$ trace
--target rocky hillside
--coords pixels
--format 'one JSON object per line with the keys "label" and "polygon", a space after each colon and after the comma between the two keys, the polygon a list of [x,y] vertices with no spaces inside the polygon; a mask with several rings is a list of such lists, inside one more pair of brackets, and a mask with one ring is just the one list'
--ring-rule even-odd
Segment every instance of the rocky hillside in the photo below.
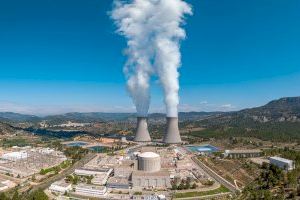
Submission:
{"label": "rocky hillside", "polygon": [[10,135],[15,134],[17,130],[13,127],[12,126],[2,122],[0,122],[0,135]]}
{"label": "rocky hillside", "polygon": [[201,122],[207,125],[221,126],[223,125],[234,126],[241,126],[245,127],[260,124],[266,123],[287,122],[293,123],[296,122],[300,122],[300,97],[288,97],[274,100],[263,106],[259,107],[241,110],[242,111],[224,113],[216,116],[209,119],[205,119]]}
{"label": "rocky hillside", "polygon": [[255,121],[264,122],[273,121],[282,122],[286,121],[291,122],[300,122],[300,97],[285,97],[287,98],[283,98],[276,100],[272,101],[265,105],[260,107],[249,109],[243,110],[237,113],[245,118],[249,117],[253,119]]}
{"label": "rocky hillside", "polygon": [[289,141],[300,140],[300,97],[289,97],[272,101],[263,106],[234,112],[224,113],[223,114],[196,122],[194,126],[206,127],[206,130],[193,133],[194,136],[209,137],[225,137],[236,136],[255,137],[268,140],[282,140]]}

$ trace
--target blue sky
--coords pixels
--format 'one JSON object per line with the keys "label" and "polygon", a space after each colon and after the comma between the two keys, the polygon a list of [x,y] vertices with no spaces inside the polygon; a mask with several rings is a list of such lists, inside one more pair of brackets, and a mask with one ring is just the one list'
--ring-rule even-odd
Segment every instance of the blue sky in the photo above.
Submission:
{"label": "blue sky", "polygon": [[[126,89],[122,69],[126,58],[121,54],[126,45],[123,38],[115,34],[115,28],[107,13],[112,9],[111,0],[89,0],[85,1],[77,0],[12,0],[0,2],[0,111],[11,111],[35,114],[51,114],[78,111],[83,112],[97,111],[116,112],[135,111]],[[180,70],[180,97],[181,101],[179,111],[195,111],[237,110],[248,107],[260,106],[273,99],[288,96],[299,96],[300,90],[300,0],[253,0],[249,1],[231,0],[187,0],[193,7],[194,16],[188,17],[186,26],[187,38],[182,44],[182,66]],[[157,80],[153,78],[151,112],[164,112],[162,91]]]}

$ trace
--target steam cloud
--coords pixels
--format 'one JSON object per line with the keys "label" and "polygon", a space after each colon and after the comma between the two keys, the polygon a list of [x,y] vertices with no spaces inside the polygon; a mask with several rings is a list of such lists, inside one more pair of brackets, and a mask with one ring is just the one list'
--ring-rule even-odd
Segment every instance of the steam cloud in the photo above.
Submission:
{"label": "steam cloud", "polygon": [[112,19],[114,19],[118,28],[118,33],[126,37],[128,46],[126,51],[128,60],[124,68],[124,72],[127,78],[127,83],[128,89],[137,109],[138,115],[142,116],[146,116],[148,112],[150,102],[149,85],[150,77],[154,72],[158,75],[164,91],[164,96],[168,117],[177,117],[178,113],[177,109],[179,102],[179,98],[178,94],[179,88],[179,83],[178,79],[179,75],[178,70],[181,58],[180,49],[180,41],[186,37],[185,30],[180,27],[184,22],[184,18],[185,14],[192,14],[191,6],[182,0],[126,0],[128,1],[114,0],[114,8],[111,14]]}

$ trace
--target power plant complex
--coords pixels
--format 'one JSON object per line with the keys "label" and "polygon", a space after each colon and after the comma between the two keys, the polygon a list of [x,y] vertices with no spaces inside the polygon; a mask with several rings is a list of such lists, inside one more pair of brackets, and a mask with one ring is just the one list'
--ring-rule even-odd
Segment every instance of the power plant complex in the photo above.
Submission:
{"label": "power plant complex", "polygon": [[[166,128],[165,133],[163,138],[163,142],[167,144],[179,144],[182,142],[181,139],[179,130],[178,125],[178,118],[176,117],[167,117],[166,119],[167,125],[166,123]],[[150,142],[151,140],[151,138],[148,129],[148,118],[146,117],[137,117],[137,125],[136,132],[135,136],[134,141],[139,142]]]}

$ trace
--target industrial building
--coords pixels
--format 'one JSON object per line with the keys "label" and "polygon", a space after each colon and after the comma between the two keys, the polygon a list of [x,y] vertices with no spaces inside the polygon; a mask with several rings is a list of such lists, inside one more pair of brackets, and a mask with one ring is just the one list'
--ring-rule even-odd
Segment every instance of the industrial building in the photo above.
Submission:
{"label": "industrial building", "polygon": [[112,168],[103,168],[93,169],[81,168],[79,169],[75,169],[74,175],[75,174],[81,176],[93,176],[92,183],[92,184],[99,185],[105,185],[109,177],[113,170]]}
{"label": "industrial building", "polygon": [[102,175],[104,174],[108,176],[112,173],[113,169],[111,168],[104,168],[92,169],[82,168],[78,168],[80,169],[75,169],[75,174],[81,176],[93,176]]}
{"label": "industrial building", "polygon": [[262,156],[262,151],[258,149],[248,149],[244,150],[225,150],[224,155],[223,153],[224,157],[229,158],[249,158],[258,157]]}
{"label": "industrial building", "polygon": [[98,198],[96,197],[100,198],[106,195],[107,192],[107,188],[104,186],[98,186],[83,184],[78,184],[75,188],[75,194],[81,195],[84,196],[93,197]]}
{"label": "industrial building", "polygon": [[161,159],[159,155],[153,152],[145,152],[138,155],[138,170],[149,172],[156,172],[160,170],[161,168]]}
{"label": "industrial building", "polygon": [[12,161],[16,161],[22,159],[24,159],[28,157],[28,153],[24,150],[22,151],[12,152],[6,153],[1,156],[2,159]]}
{"label": "industrial building", "polygon": [[166,170],[161,170],[161,156],[153,152],[144,152],[138,155],[138,170],[133,171],[132,176],[132,186],[134,187],[151,188],[167,188],[171,186],[170,181],[170,173]]}
{"label": "industrial building", "polygon": [[293,160],[291,160],[279,157],[270,157],[269,160],[270,160],[270,164],[272,164],[284,170],[288,170],[287,171],[295,169],[295,164]]}
{"label": "industrial building", "polygon": [[130,187],[129,181],[129,177],[114,176],[114,177],[109,178],[107,182],[107,186],[108,188],[123,189],[129,189]]}
{"label": "industrial building", "polygon": [[[17,151],[9,152],[3,154],[0,159],[0,173],[9,174],[16,177],[18,176],[23,177],[27,177],[39,172],[43,169],[56,166],[68,159],[62,152],[47,148],[26,148],[26,150]],[[16,149],[18,148],[13,148]]]}
{"label": "industrial building", "polygon": [[133,187],[152,188],[170,188],[171,186],[170,177],[170,173],[166,170],[162,170],[155,172],[135,171],[132,174],[132,185]]}
{"label": "industrial building", "polygon": [[49,188],[50,191],[54,193],[58,193],[63,194],[72,190],[72,186],[71,183],[67,183],[63,180],[62,180],[52,183],[50,187]]}

